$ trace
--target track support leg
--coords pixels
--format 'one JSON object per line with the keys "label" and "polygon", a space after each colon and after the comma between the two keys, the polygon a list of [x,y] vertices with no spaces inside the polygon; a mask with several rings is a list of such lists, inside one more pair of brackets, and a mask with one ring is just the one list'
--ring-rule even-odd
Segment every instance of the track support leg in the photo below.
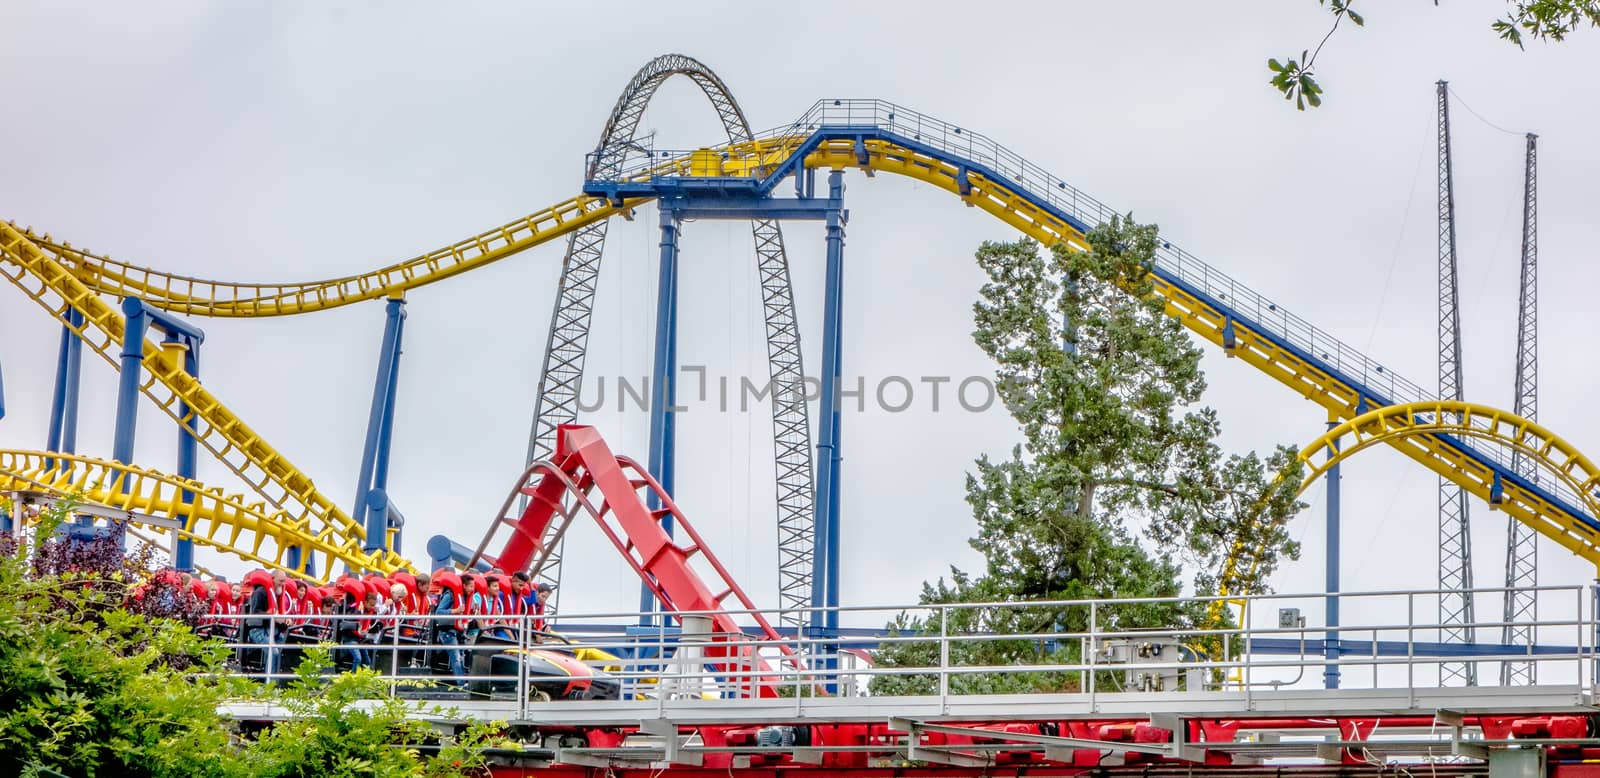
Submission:
{"label": "track support leg", "polygon": [[[197,479],[197,437],[191,427],[200,424],[199,417],[192,415],[188,404],[180,400],[178,407],[179,416],[188,426],[179,425],[177,446],[177,475],[191,479]],[[199,378],[199,355],[197,345],[186,343],[170,333],[163,345],[177,356],[180,352],[185,371],[189,376]],[[194,568],[193,541],[180,534],[176,540],[173,552],[173,567],[183,572],[192,572]],[[181,495],[183,504],[192,506],[195,496],[192,490],[183,489]],[[186,513],[182,518],[186,527],[193,528],[194,518]]]}
{"label": "track support leg", "polygon": [[[384,333],[379,355],[368,425],[358,479],[358,491],[352,507],[352,519],[367,530],[364,550],[371,552],[389,548],[388,533],[389,529],[388,510],[370,508],[374,502],[381,506],[387,504],[387,482],[398,380],[398,372],[406,314],[405,301],[400,298],[391,298],[387,301]],[[381,496],[381,500],[373,500],[374,495]]]}
{"label": "track support leg", "polygon": [[[119,380],[113,444],[113,459],[124,464],[133,464],[138,405],[147,333],[153,327],[166,335],[160,347],[168,364],[180,365],[188,375],[198,377],[199,349],[205,334],[195,326],[146,304],[138,298],[126,297],[122,302],[125,325],[119,365]],[[193,479],[196,475],[197,441],[192,431],[179,425],[177,474]],[[173,566],[181,570],[192,570],[192,543],[180,537],[174,547]],[[180,401],[177,410],[181,424],[198,424],[187,404]],[[120,539],[126,538],[121,522],[112,522],[110,532]],[[132,482],[125,478],[119,488],[121,494],[130,493]],[[85,515],[79,518],[79,525],[88,526],[93,518]],[[193,494],[185,489],[183,499],[192,502]],[[187,517],[186,526],[192,525],[192,517]],[[69,323],[76,318],[74,313],[68,317]]]}
{"label": "track support leg", "polygon": [[[676,349],[679,243],[680,222],[678,214],[669,201],[660,201],[660,248],[658,294],[656,313],[653,376],[649,390],[650,420],[649,469],[669,496],[675,491],[675,422],[673,414],[676,410]],[[655,620],[650,614],[657,609],[656,598],[647,585],[641,584],[640,607],[642,625],[651,625]],[[662,528],[670,538],[674,527],[671,514],[661,518]],[[651,510],[660,509],[660,501],[652,493],[647,503]]]}
{"label": "track support leg", "polygon": [[[823,372],[817,455],[818,472],[814,527],[814,563],[812,603],[813,610],[810,625],[814,634],[826,639],[835,636],[838,625],[840,541],[839,537],[841,454],[842,310],[844,237],[847,212],[841,207],[833,207],[826,214],[826,240],[827,254],[822,356]],[[834,170],[829,175],[829,202],[842,205],[843,190],[842,171]],[[837,645],[825,644],[820,654],[836,654]],[[817,665],[830,665],[831,661],[818,659]]]}
{"label": "track support leg", "polygon": [[83,316],[76,308],[70,308],[66,313],[67,324],[63,325],[52,402],[46,450],[64,453],[75,453],[80,387],[82,341],[73,329],[82,326]]}

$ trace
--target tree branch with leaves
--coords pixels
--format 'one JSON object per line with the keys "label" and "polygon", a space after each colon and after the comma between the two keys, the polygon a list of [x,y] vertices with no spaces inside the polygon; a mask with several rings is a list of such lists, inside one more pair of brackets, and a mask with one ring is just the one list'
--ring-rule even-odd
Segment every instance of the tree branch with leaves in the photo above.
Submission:
{"label": "tree branch with leaves", "polygon": [[[1492,22],[1491,27],[1501,38],[1523,48],[1526,39],[1549,42],[1563,42],[1567,35],[1585,26],[1600,27],[1600,0],[1509,0],[1510,9],[1505,16]],[[1332,12],[1334,19],[1328,31],[1314,49],[1303,50],[1299,57],[1272,58],[1268,60],[1268,69],[1272,73],[1269,83],[1302,111],[1308,107],[1321,107],[1323,90],[1315,77],[1314,66],[1325,45],[1346,19],[1356,26],[1364,26],[1366,19],[1352,8],[1355,0],[1316,0]]]}

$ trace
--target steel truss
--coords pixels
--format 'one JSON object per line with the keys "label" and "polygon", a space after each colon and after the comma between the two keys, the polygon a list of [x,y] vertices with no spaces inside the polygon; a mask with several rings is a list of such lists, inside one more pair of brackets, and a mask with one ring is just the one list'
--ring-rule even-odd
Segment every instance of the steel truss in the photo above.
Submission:
{"label": "steel truss", "polygon": [[[1460,320],[1448,96],[1448,83],[1440,80],[1437,85],[1438,134],[1438,348],[1439,399],[1462,401]],[[1472,594],[1471,539],[1467,491],[1441,476],[1438,481],[1439,531],[1438,582],[1440,591],[1441,640],[1450,643],[1475,643],[1474,608]],[[1470,686],[1477,684],[1475,663],[1441,665],[1442,683],[1454,682]]]}
{"label": "steel truss", "polygon": [[[1520,417],[1537,421],[1537,135],[1530,133],[1526,135],[1524,203],[1514,412]],[[1531,645],[1536,640],[1537,602],[1537,533],[1532,527],[1511,518],[1508,525],[1502,643]],[[1501,669],[1501,685],[1530,685],[1535,682],[1535,668],[1531,662],[1503,662]],[[1515,472],[1536,485],[1539,481],[1540,466],[1530,458],[1519,453],[1512,458]]]}
{"label": "steel truss", "polygon": [[[798,625],[804,620],[800,611],[809,604],[812,570],[813,467],[808,411],[802,386],[803,363],[792,289],[781,229],[774,219],[754,219],[752,225],[763,304],[768,351],[774,433],[780,602],[785,612],[782,623]],[[576,421],[592,314],[608,222],[600,221],[578,230],[570,237],[552,317],[532,423],[527,459],[529,465],[550,458],[559,426]],[[660,85],[673,76],[689,77],[710,100],[732,144],[751,140],[751,126],[724,82],[702,62],[680,54],[658,56],[638,71],[619,97],[603,129],[595,154],[591,154],[586,179],[616,178],[635,137],[643,113]],[[545,540],[556,545],[537,577],[553,584],[560,582],[562,540],[552,537]],[[499,516],[479,550],[494,546],[490,539],[516,517]]]}

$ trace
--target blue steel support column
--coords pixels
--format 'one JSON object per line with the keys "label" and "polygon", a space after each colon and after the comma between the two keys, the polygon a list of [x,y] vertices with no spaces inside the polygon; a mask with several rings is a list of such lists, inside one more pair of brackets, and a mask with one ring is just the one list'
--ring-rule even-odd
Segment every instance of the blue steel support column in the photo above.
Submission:
{"label": "blue steel support column", "polygon": [[82,342],[73,329],[82,325],[82,314],[75,308],[69,308],[66,314],[68,324],[63,326],[50,418],[46,450],[67,453],[75,453],[81,362]]}
{"label": "blue steel support column", "polygon": [[389,547],[395,554],[402,554],[402,547],[404,523],[404,517],[390,499],[385,488],[375,488],[368,491],[368,511],[380,515],[379,524],[389,530],[393,530],[393,539]]}
{"label": "blue steel support column", "polygon": [[[112,456],[116,462],[132,463],[137,419],[137,403],[142,374],[142,361],[146,335],[150,322],[148,312],[140,299],[125,298],[122,305],[126,320],[124,337],[120,357],[120,369]],[[124,482],[124,491],[130,486]]]}
{"label": "blue steel support column", "polygon": [[[285,565],[291,569],[298,569],[300,564],[301,552],[300,547],[292,545],[285,549]],[[307,561],[305,569],[306,574],[312,576],[316,575],[315,559],[313,557]]]}
{"label": "blue steel support column", "polygon": [[[1341,654],[1338,641],[1340,620],[1338,593],[1340,589],[1340,464],[1333,464],[1325,476],[1326,489],[1325,586],[1327,594],[1325,601],[1327,631],[1324,637],[1324,653],[1327,660],[1323,674],[1325,689],[1337,689],[1340,682],[1340,669],[1336,663]],[[1339,441],[1334,439],[1327,455],[1331,461],[1338,455]],[[1339,425],[1331,418],[1328,424],[1330,430]]]}
{"label": "blue steel support column", "polygon": [[[177,450],[177,474],[182,477],[193,479],[197,478],[197,438],[189,426],[180,425]],[[192,572],[194,568],[193,557],[193,541],[180,535],[174,547],[173,565],[178,571]],[[190,376],[199,379],[199,357],[197,345],[191,344],[185,348],[184,363],[185,372]],[[180,401],[178,407],[179,418],[191,426],[200,424],[198,418],[190,418],[190,409],[186,402]],[[186,489],[181,492],[182,504],[191,505],[195,497],[191,490]],[[178,336],[169,333],[168,342],[178,342]]]}
{"label": "blue steel support column", "polygon": [[[133,462],[139,388],[142,376],[142,360],[146,333],[150,324],[150,317],[146,308],[140,300],[130,297],[124,299],[122,305],[125,317],[125,332],[121,351],[112,458],[116,461],[127,464]],[[121,483],[121,492],[126,493],[131,489],[131,482],[125,478]],[[119,538],[126,537],[121,527],[114,526],[112,532]],[[93,523],[87,516],[79,519],[79,524]]]}
{"label": "blue steel support column", "polygon": [[[676,403],[676,353],[677,285],[679,222],[677,214],[670,203],[664,200],[660,204],[660,249],[658,295],[656,317],[654,362],[650,393],[650,421],[649,470],[669,496],[674,492],[675,424],[672,412]],[[650,625],[654,621],[648,614],[657,608],[653,594],[646,585],[641,584],[640,608],[642,625]],[[670,537],[673,530],[671,515],[661,518],[661,525]],[[652,510],[662,507],[652,494],[648,505]]]}
{"label": "blue steel support column", "polygon": [[373,489],[386,490],[393,421],[393,412],[404,323],[406,316],[404,299],[392,298],[387,301],[385,327],[379,356],[368,426],[358,478],[358,492],[352,506],[352,520],[366,528],[365,550],[370,552],[386,549],[387,531],[385,511],[369,511],[368,496]]}
{"label": "blue steel support column", "polygon": [[[139,393],[142,380],[142,364],[147,333],[152,326],[167,334],[162,349],[185,349],[184,368],[192,377],[198,374],[198,350],[204,339],[203,331],[171,315],[147,306],[138,298],[128,297],[122,301],[125,325],[119,368],[119,381],[112,456],[115,461],[127,464],[133,462]],[[180,428],[178,469],[180,474],[193,478],[195,470],[195,448],[193,439]],[[71,415],[63,413],[62,439],[75,437],[75,406]],[[69,384],[63,384],[63,398],[75,402],[77,387],[75,379]],[[177,556],[192,566],[192,546],[186,550],[181,542]],[[112,522],[111,533],[120,540],[126,536],[120,522]],[[131,490],[131,481],[124,478],[119,487],[124,494]],[[179,402],[179,418],[186,418],[189,412],[187,405]],[[73,368],[68,375],[75,373],[76,357],[70,357],[63,362]],[[80,526],[89,524],[93,521],[86,516],[79,519]],[[184,491],[185,499],[192,499],[192,493]],[[82,321],[69,314],[69,321]]]}
{"label": "blue steel support column", "polygon": [[[814,528],[814,566],[811,604],[813,608],[836,608],[839,601],[839,503],[841,412],[839,392],[842,375],[842,303],[844,230],[846,215],[842,207],[830,209],[826,217],[826,236],[827,256],[823,332],[822,379],[817,461],[818,473]],[[838,623],[838,612],[813,610],[811,626],[830,636]],[[843,190],[842,171],[834,170],[829,175],[829,199],[835,203],[842,203]]]}
{"label": "blue steel support column", "polygon": [[[382,514],[376,523],[383,529],[386,544],[389,529],[398,524],[391,549],[399,553],[403,523],[387,493],[387,480],[391,456],[391,445],[398,389],[399,361],[402,354],[404,319],[403,301],[391,301],[391,306],[396,302],[402,303],[401,314],[396,329],[392,354],[392,362],[382,423],[381,440],[375,464],[372,489],[368,493],[368,511],[374,510],[374,505],[382,505]],[[369,517],[369,525],[373,523]]]}

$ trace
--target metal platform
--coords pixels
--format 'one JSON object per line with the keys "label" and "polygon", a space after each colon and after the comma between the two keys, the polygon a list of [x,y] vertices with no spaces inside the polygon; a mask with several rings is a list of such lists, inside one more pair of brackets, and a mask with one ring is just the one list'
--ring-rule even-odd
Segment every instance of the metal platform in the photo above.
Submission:
{"label": "metal platform", "polygon": [[[1083,719],[1141,719],[1170,715],[1188,718],[1223,719],[1263,716],[1308,717],[1432,717],[1442,710],[1468,715],[1600,713],[1591,692],[1574,686],[1539,686],[1526,688],[1466,687],[1423,690],[1390,689],[1360,690],[1289,689],[1249,692],[1181,692],[999,695],[781,698],[529,702],[520,706],[516,700],[418,700],[425,707],[441,706],[455,709],[459,715],[418,714],[437,721],[502,721],[512,724],[594,727],[636,727],[643,721],[664,721],[683,726],[714,725],[769,725],[799,723],[881,723],[898,717],[930,722],[1031,721]],[[287,712],[274,706],[240,702],[225,708],[229,715],[246,720],[275,720],[287,718]]]}
{"label": "metal platform", "polygon": [[[1543,644],[1474,646],[1470,657],[1436,640],[1445,625],[1414,619],[1439,592],[1404,591],[1340,594],[1348,612],[1365,618],[1341,626],[1337,644],[1322,643],[1323,628],[1299,615],[1323,600],[1323,593],[1248,597],[1233,624],[1219,628],[1105,629],[1100,616],[1118,606],[1161,602],[1144,599],[845,608],[844,619],[858,624],[887,623],[903,612],[922,617],[924,624],[978,623],[984,617],[955,618],[964,609],[1055,611],[1063,624],[1082,616],[1089,629],[1017,635],[963,632],[940,626],[871,637],[805,631],[775,639],[745,634],[736,625],[756,619],[754,613],[724,611],[733,630],[687,633],[658,619],[654,627],[617,634],[618,614],[561,614],[552,619],[560,637],[527,631],[514,646],[503,642],[466,649],[470,656],[512,648],[601,653],[590,667],[609,678],[620,699],[543,701],[529,675],[496,677],[496,696],[421,700],[459,709],[458,718],[591,727],[635,725],[642,720],[689,724],[861,723],[907,717],[928,722],[1069,720],[1093,718],[1315,716],[1431,716],[1442,710],[1463,714],[1586,713],[1595,709],[1596,650],[1593,599],[1588,587],[1544,587],[1542,619],[1527,632]],[[1512,657],[1539,665],[1538,685],[1449,687],[1443,667],[1451,662],[1500,660]],[[1030,663],[971,667],[974,645],[994,640],[1029,645]],[[971,683],[1018,673],[1049,678],[1048,693],[1006,694],[969,693],[993,686]],[[862,644],[911,650],[899,664],[873,664],[859,648]],[[283,712],[246,704],[229,710],[242,718],[279,718]],[[375,653],[457,650],[458,646],[397,646],[370,645]],[[1330,666],[1347,688],[1319,688]],[[411,669],[394,677],[397,691],[418,672]],[[1166,601],[1194,607],[1206,599]],[[485,677],[459,678],[488,688]]]}

